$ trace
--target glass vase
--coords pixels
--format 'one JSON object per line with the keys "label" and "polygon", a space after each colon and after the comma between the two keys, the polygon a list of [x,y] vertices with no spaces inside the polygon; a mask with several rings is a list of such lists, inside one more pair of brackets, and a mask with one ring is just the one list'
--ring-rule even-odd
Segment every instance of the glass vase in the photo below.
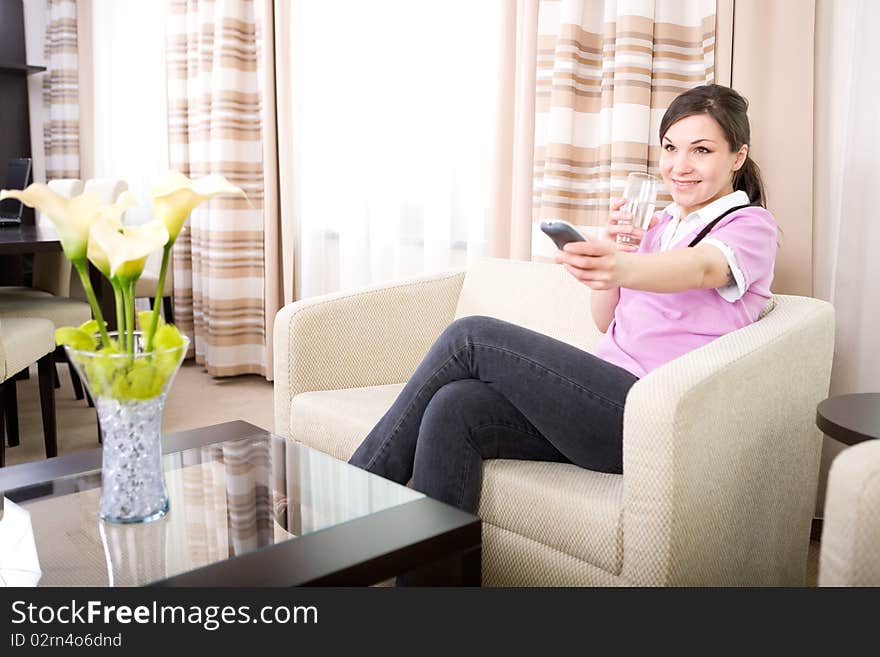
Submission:
{"label": "glass vase", "polygon": [[95,404],[102,438],[102,484],[98,515],[102,520],[113,523],[137,523],[155,520],[165,515],[169,508],[162,464],[161,427],[167,393],[190,344],[186,337],[179,346],[145,352],[142,332],[133,332],[133,349],[128,350],[115,331],[109,335],[113,343],[112,349],[80,350],[65,346],[67,354],[90,393]]}

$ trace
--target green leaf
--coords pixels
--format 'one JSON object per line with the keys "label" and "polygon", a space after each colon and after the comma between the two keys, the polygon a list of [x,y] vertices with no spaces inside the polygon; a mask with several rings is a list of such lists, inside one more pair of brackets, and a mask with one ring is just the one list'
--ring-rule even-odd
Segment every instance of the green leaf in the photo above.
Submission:
{"label": "green leaf", "polygon": [[55,341],[57,345],[65,345],[77,350],[87,351],[95,349],[95,341],[91,334],[79,328],[71,327],[61,327],[56,329],[55,334]]}
{"label": "green leaf", "polygon": [[[146,332],[149,328],[151,321],[152,321],[153,311],[139,311],[137,317],[137,323],[140,330]],[[158,322],[157,327],[160,327],[164,325],[164,321],[160,314],[158,317]]]}
{"label": "green leaf", "polygon": [[[133,357],[127,355],[120,342],[112,339],[109,347],[98,346],[96,338],[79,328],[67,327],[65,331],[60,333],[63,337],[75,340],[86,348],[73,354],[80,369],[84,373],[92,394],[96,397],[111,398],[121,402],[130,402],[151,399],[161,395],[178,369],[183,355],[182,350],[185,340],[175,326],[164,324],[157,331],[154,347],[157,353],[148,353]],[[140,317],[141,321],[148,320],[148,313]]]}
{"label": "green leaf", "polygon": [[139,358],[133,363],[124,376],[118,377],[113,386],[114,396],[118,399],[136,399],[140,400],[153,398],[160,394],[164,379],[153,364]]}
{"label": "green leaf", "polygon": [[171,324],[164,324],[157,329],[153,343],[153,349],[156,351],[162,351],[174,349],[181,347],[184,343],[183,337],[177,328]]}
{"label": "green leaf", "polygon": [[91,319],[81,325],[79,329],[90,335],[93,335],[99,332],[99,327],[98,323],[95,319]]}

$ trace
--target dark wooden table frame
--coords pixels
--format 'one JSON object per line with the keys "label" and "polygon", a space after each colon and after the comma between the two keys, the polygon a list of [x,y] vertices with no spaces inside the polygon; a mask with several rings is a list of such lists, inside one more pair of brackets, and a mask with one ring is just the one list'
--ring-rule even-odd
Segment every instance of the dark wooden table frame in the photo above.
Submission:
{"label": "dark wooden table frame", "polygon": [[59,238],[33,225],[20,224],[18,225],[8,225],[0,226],[0,255],[17,255],[33,253],[58,252],[62,250]]}
{"label": "dark wooden table frame", "polygon": [[[444,586],[480,586],[481,567],[481,520],[477,517],[426,497],[260,549],[157,582],[152,586],[298,586],[302,585],[359,586],[370,585],[406,573],[408,583]],[[101,449],[95,449],[0,469],[0,491],[37,486],[61,477],[98,470],[101,466]],[[268,432],[246,422],[238,421],[168,435],[163,438],[163,452],[168,453]],[[12,502],[28,499],[12,494]]]}

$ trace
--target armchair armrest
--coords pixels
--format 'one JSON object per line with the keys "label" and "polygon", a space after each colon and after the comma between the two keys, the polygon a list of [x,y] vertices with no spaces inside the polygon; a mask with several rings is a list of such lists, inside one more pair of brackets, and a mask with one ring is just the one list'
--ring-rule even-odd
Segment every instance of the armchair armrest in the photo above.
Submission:
{"label": "armchair armrest", "polygon": [[274,387],[275,431],[282,435],[289,435],[291,400],[298,394],[309,391],[362,387],[403,382],[409,378],[433,342],[453,319],[464,276],[463,270],[410,279],[351,293],[337,293],[295,302],[282,308],[276,316],[274,328]]}
{"label": "armchair armrest", "polygon": [[685,585],[710,581],[736,585],[773,582],[785,585],[803,585],[822,440],[814,422],[816,404],[827,396],[833,351],[833,308],[826,302],[805,298],[780,296],[778,307],[761,321],[725,336],[650,373],[633,386],[626,402],[624,422],[624,579],[642,585]]}
{"label": "armchair armrest", "polygon": [[829,472],[827,493],[825,501],[819,572],[819,587],[880,586],[880,516],[877,512],[880,507],[880,441],[872,440],[845,449],[833,461]]}

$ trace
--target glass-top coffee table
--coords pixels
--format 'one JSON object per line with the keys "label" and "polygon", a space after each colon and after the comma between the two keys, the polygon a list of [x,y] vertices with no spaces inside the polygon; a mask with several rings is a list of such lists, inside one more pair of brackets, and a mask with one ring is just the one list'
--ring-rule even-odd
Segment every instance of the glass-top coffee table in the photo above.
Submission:
{"label": "glass-top coffee table", "polygon": [[309,448],[240,421],[164,436],[164,464],[171,511],[161,520],[139,525],[114,525],[98,520],[101,456],[100,449],[0,469],[0,489],[5,497],[29,512],[42,574],[39,586],[237,586],[370,585],[406,573],[408,582],[439,585],[480,585],[481,531],[479,518]]}

